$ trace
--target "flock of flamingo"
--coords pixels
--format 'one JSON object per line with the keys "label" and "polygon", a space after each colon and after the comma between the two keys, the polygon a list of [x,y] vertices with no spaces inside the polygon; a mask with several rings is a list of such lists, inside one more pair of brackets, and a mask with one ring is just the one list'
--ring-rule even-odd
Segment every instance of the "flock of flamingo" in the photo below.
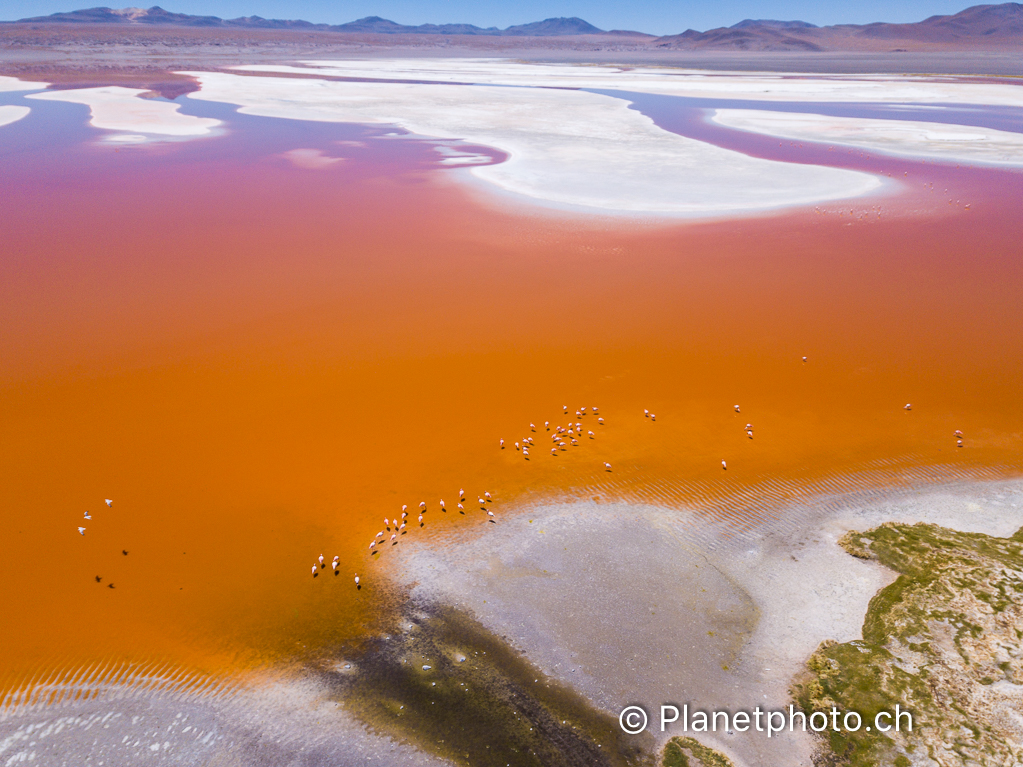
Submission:
{"label": "flock of flamingo", "polygon": [[[568,451],[569,445],[577,447],[584,436],[591,440],[597,439],[595,432],[584,428],[582,421],[569,421],[566,426],[553,425],[548,421],[544,421],[543,430],[550,435],[553,446],[550,451],[552,456],[557,456],[560,451]],[[406,532],[407,505],[402,505],[401,520],[384,518],[384,529],[392,535],[385,541],[385,531],[380,531],[369,544],[370,556],[379,552],[378,545],[382,548],[387,543],[395,547]],[[523,459],[530,460],[529,448],[535,446],[535,439],[531,435],[537,433],[538,428],[532,421],[529,425],[529,434],[514,442],[514,449],[522,454]],[[604,417],[600,416],[598,407],[588,406],[575,410],[575,417],[581,419],[589,415],[596,416],[596,424],[601,427],[604,423]],[[491,493],[485,492],[483,497],[478,499],[480,509],[486,512],[491,522],[495,522],[495,514],[486,507],[492,500]],[[427,510],[427,503],[421,500],[419,507],[418,524],[420,528],[425,526],[424,514]],[[314,578],[318,576],[319,569],[325,568],[324,558],[322,554],[311,569]],[[465,490],[459,489],[457,509],[464,514]],[[751,441],[754,436],[754,426],[747,422],[743,431]],[[954,433],[958,447],[963,447],[963,432],[957,429]],[[333,572],[337,576],[340,557],[336,555],[331,563]],[[645,408],[644,417],[656,422],[656,415]],[[361,577],[355,573],[354,582],[356,587],[361,588]],[[505,438],[500,438],[498,447],[503,451],[506,446]],[[604,470],[609,472],[613,469],[609,462],[603,461]],[[441,499],[438,504],[442,511],[446,511],[445,501]],[[741,413],[740,405],[734,405],[734,413]],[[727,460],[721,460],[722,469],[727,470]],[[912,404],[905,404],[904,410],[912,411]],[[563,409],[564,414],[570,414],[567,404]],[[804,355],[800,360],[804,363],[808,360]]]}
{"label": "flock of flamingo", "polygon": [[[544,421],[542,429],[549,434],[552,442],[551,455],[556,456],[562,451],[567,451],[570,446],[578,446],[584,437],[594,441],[597,435],[593,430],[584,429],[582,421],[570,421],[565,426],[553,425],[548,421]],[[384,527],[369,544],[370,556],[377,554],[386,545],[396,546],[407,531],[409,514],[407,505],[402,505],[400,519],[384,517]],[[535,423],[529,423],[529,434],[514,442],[514,449],[522,454],[524,460],[529,460],[529,448],[535,446],[534,434],[539,430]],[[595,416],[598,427],[605,424],[597,406],[586,406],[575,411],[575,417],[581,419],[590,415]],[[490,522],[496,523],[495,513],[487,507],[493,500],[491,493],[486,490],[478,500],[480,510],[486,513]],[[314,578],[318,576],[320,570],[326,568],[325,557],[321,554],[311,568],[311,573]],[[428,509],[426,501],[420,501],[418,509],[417,523],[420,528],[425,527],[424,515]],[[458,491],[457,510],[464,515],[466,495],[463,488]],[[333,574],[339,575],[340,556],[336,555],[330,563]],[[958,447],[963,447],[963,432],[957,429],[954,434]],[[748,438],[753,439],[753,424],[746,423],[744,430]],[[656,422],[656,415],[645,409],[644,417]],[[361,590],[361,577],[356,573],[354,577],[354,585]],[[445,501],[441,498],[438,504],[441,511],[447,512]],[[609,462],[603,461],[603,469],[609,472],[613,469]],[[505,449],[505,439],[501,438],[498,445],[501,450]],[[78,526],[79,535],[84,535],[87,528]],[[110,508],[114,502],[110,499],[104,499],[105,504]],[[721,464],[723,470],[727,470],[727,462],[722,459]],[[912,404],[906,404],[903,409],[907,411],[912,410]],[[734,412],[741,413],[740,405],[734,405]],[[91,520],[92,516],[86,510],[84,519]],[[563,409],[564,414],[570,414],[567,404]],[[801,360],[806,363],[806,356]]]}

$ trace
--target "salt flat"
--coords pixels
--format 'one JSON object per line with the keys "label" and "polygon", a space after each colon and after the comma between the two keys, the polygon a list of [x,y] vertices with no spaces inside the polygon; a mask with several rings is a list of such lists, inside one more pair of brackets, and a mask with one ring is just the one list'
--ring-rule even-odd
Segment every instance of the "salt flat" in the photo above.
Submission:
{"label": "salt flat", "polygon": [[0,106],[0,126],[8,125],[21,119],[28,115],[31,110],[27,107],[12,105]]}
{"label": "salt flat", "polygon": [[496,148],[508,154],[506,162],[460,170],[503,191],[559,206],[636,214],[719,216],[856,197],[878,189],[883,182],[868,174],[820,166],[791,164],[755,158],[665,131],[620,99],[584,91],[548,88],[352,82],[198,72],[189,72],[202,86],[188,98],[238,104],[245,114],[302,120],[396,125],[416,135],[446,140],[457,139]]}
{"label": "salt flat", "polygon": [[702,98],[747,99],[765,101],[972,104],[1023,106],[1023,86],[967,80],[951,81],[899,75],[829,75],[767,72],[733,74],[658,67],[527,63],[493,58],[481,59],[387,59],[335,61],[311,60],[301,62],[304,66],[257,65],[236,67],[248,71],[299,74],[318,74],[341,77],[553,87],[562,88],[613,89],[644,93]]}
{"label": "salt flat", "polygon": [[0,75],[0,92],[10,92],[40,90],[45,89],[49,83],[41,82],[32,82],[19,80],[18,78]]}
{"label": "salt flat", "polygon": [[917,121],[840,117],[801,113],[723,109],[715,111],[712,121],[728,127],[787,139],[838,144],[892,155],[950,161],[959,163],[1007,166],[1023,166],[1023,134],[980,127]]}
{"label": "salt flat", "polygon": [[97,128],[131,134],[130,138],[126,137],[121,140],[125,143],[131,143],[139,140],[137,134],[143,134],[178,138],[208,135],[222,121],[181,114],[179,105],[171,102],[140,97],[148,91],[117,86],[54,91],[32,94],[25,98],[83,104],[89,106],[91,114],[90,123]]}

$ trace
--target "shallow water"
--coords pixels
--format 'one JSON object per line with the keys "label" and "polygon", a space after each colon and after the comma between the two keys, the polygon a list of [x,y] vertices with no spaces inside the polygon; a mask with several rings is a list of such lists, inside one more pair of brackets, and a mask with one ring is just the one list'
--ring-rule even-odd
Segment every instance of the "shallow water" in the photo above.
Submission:
{"label": "shallow water", "polygon": [[[31,101],[6,93],[1,103],[28,103],[31,115],[0,130],[2,396],[0,400],[0,515],[8,544],[0,564],[5,606],[0,622],[7,686],[33,670],[113,658],[166,658],[184,666],[220,671],[299,657],[366,637],[387,621],[393,596],[383,593],[388,553],[370,558],[367,546],[384,520],[427,501],[426,524],[407,535],[488,523],[473,500],[489,489],[498,517],[520,500],[554,496],[642,499],[680,508],[722,498],[718,513],[750,525],[775,499],[864,478],[875,484],[955,470],[987,476],[1018,473],[1023,421],[1023,309],[1020,302],[1023,174],[925,163],[755,137],[704,123],[702,102],[680,111],[660,97],[636,97],[636,105],[667,128],[772,159],[831,164],[893,174],[885,196],[741,220],[683,223],[568,214],[524,205],[507,207],[450,176],[430,142],[368,127],[257,118],[183,98],[183,111],[227,120],[218,137],[117,148],[88,126],[86,107]],[[599,406],[607,425],[580,418],[597,437],[552,458],[542,423],[565,424],[563,406]],[[317,149],[345,161],[317,171],[298,167],[281,156],[292,149]],[[340,576],[309,573],[320,553],[341,558]],[[531,461],[512,448],[533,422],[539,427]],[[1001,129],[1021,130],[1018,118],[1001,109],[984,117]],[[455,510],[459,487],[467,491],[466,515]],[[956,450],[953,429],[966,432],[965,448]]]}

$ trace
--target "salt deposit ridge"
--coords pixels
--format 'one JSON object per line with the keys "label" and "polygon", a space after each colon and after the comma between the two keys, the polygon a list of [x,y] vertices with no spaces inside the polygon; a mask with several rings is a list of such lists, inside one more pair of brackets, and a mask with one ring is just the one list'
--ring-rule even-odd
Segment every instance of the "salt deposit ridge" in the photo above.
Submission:
{"label": "salt deposit ridge", "polygon": [[25,117],[30,112],[30,108],[19,106],[8,105],[4,106],[0,106],[0,126],[8,125]]}
{"label": "salt deposit ridge", "polygon": [[816,141],[852,146],[870,151],[902,156],[976,164],[1007,166],[1023,166],[1023,134],[980,127],[942,124],[929,122],[841,117],[801,113],[725,109],[715,111],[713,121],[728,127],[800,141]]}
{"label": "salt deposit ridge", "polygon": [[90,108],[92,125],[97,128],[120,132],[111,139],[127,143],[146,141],[148,136],[185,137],[208,135],[214,127],[221,125],[219,120],[179,114],[180,105],[174,103],[141,97],[147,91],[116,86],[105,87],[50,91],[30,95],[25,98],[85,104]]}
{"label": "salt deposit ridge", "polygon": [[548,88],[335,81],[190,72],[202,85],[190,98],[239,104],[243,113],[271,117],[332,122],[392,124],[424,137],[459,139],[500,149],[510,155],[505,162],[463,171],[504,191],[556,205],[617,212],[699,216],[718,216],[855,197],[878,189],[882,182],[872,175],[847,170],[758,159],[665,131],[620,99],[583,91]]}
{"label": "salt deposit ridge", "polygon": [[608,65],[536,64],[497,59],[374,59],[367,60],[330,61],[314,60],[301,62],[304,66],[252,65],[238,68],[248,71],[323,75],[341,77],[590,89],[599,90],[614,89],[645,93],[705,98],[750,99],[769,101],[912,103],[925,104],[978,104],[1023,107],[1023,90],[1020,86],[963,79],[952,81],[900,75],[832,75],[776,73],[767,72],[734,74],[656,67],[621,67]]}

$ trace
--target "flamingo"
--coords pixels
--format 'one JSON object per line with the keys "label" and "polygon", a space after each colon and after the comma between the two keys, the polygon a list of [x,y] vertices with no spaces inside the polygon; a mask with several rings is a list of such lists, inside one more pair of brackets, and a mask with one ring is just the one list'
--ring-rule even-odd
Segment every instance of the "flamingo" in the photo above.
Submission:
{"label": "flamingo", "polygon": [[530,427],[531,431],[535,431],[536,429],[535,425],[532,423],[530,423]]}
{"label": "flamingo", "polygon": [[740,407],[739,405],[735,405],[734,408],[735,412],[740,412]]}
{"label": "flamingo", "polygon": [[360,582],[360,579],[358,575],[355,575],[354,581],[356,586],[359,586]]}
{"label": "flamingo", "polygon": [[554,456],[558,455],[557,454],[557,450],[556,448],[552,448],[551,450],[551,454]]}
{"label": "flamingo", "polygon": [[447,509],[446,508],[445,503],[443,499],[442,498],[439,502],[439,507],[443,510]]}
{"label": "flamingo", "polygon": [[546,430],[550,430],[549,423],[549,421],[545,421],[544,424]]}
{"label": "flamingo", "polygon": [[727,465],[725,460],[722,460],[721,463],[723,469],[726,470],[727,470]]}
{"label": "flamingo", "polygon": [[369,549],[373,549],[376,545],[376,541],[374,539],[369,545]]}
{"label": "flamingo", "polygon": [[612,467],[610,463],[606,462],[604,462],[604,464],[605,470],[610,471],[612,470]]}
{"label": "flamingo", "polygon": [[401,511],[404,512],[407,510],[407,505],[402,505]]}
{"label": "flamingo", "polygon": [[604,419],[602,417],[598,417],[598,422],[599,424],[603,424],[604,423]]}
{"label": "flamingo", "polygon": [[651,413],[650,415],[650,419],[651,421],[655,421],[656,420],[656,416],[655,415]]}
{"label": "flamingo", "polygon": [[504,438],[500,439],[500,448],[503,449],[504,449]]}
{"label": "flamingo", "polygon": [[485,490],[484,497],[487,501],[491,501],[492,497],[490,493],[486,491]]}
{"label": "flamingo", "polygon": [[376,537],[378,537],[382,538],[384,534],[382,531],[381,531],[376,534]]}
{"label": "flamingo", "polygon": [[519,442],[515,442],[514,445],[516,450],[519,450],[520,448]]}
{"label": "flamingo", "polygon": [[909,403],[908,403],[904,406],[904,410],[909,411],[912,409],[912,405]]}
{"label": "flamingo", "polygon": [[645,409],[644,410],[644,415],[645,417],[649,417],[649,410]]}
{"label": "flamingo", "polygon": [[420,510],[421,509],[425,509],[427,505],[425,501],[421,501],[419,505]]}
{"label": "flamingo", "polygon": [[423,522],[423,515],[420,514],[418,518],[418,522],[419,522],[421,526]]}
{"label": "flamingo", "polygon": [[459,492],[459,499],[464,501],[465,497],[465,493],[464,489],[460,489]]}
{"label": "flamingo", "polygon": [[395,542],[397,538],[397,534],[395,533],[390,537],[390,541],[393,542]]}
{"label": "flamingo", "polygon": [[314,563],[311,570],[313,577],[317,577],[317,567]]}
{"label": "flamingo", "polygon": [[324,561],[324,557],[322,554],[318,556],[318,561],[321,567],[323,566]]}
{"label": "flamingo", "polygon": [[487,513],[489,517],[493,517],[495,516],[493,512],[492,511],[488,511]]}
{"label": "flamingo", "polygon": [[464,511],[464,507],[462,503],[458,503],[457,506],[458,510],[460,511]]}

